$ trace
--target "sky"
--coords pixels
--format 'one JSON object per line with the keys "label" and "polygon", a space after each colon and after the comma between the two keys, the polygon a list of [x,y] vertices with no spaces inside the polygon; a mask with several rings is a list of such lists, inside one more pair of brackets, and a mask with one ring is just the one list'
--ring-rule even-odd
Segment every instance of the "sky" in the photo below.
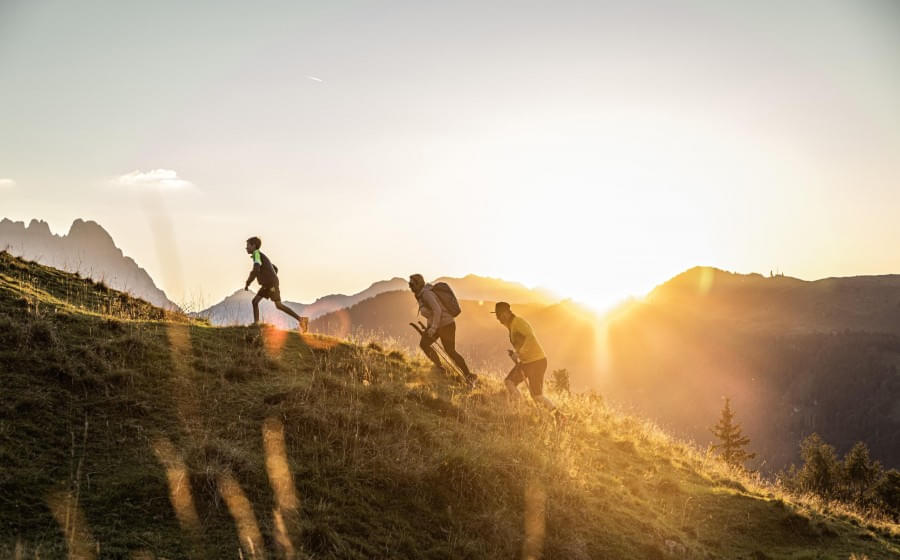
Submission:
{"label": "sky", "polygon": [[746,273],[775,270],[804,279],[900,272],[900,8],[896,1],[618,2],[426,2],[73,2],[0,0],[0,215],[16,220],[44,219],[60,234],[77,218],[97,220],[175,301],[195,308],[214,303],[242,286],[250,267],[243,241],[256,234],[280,272],[283,298],[305,302],[327,293],[354,293],[381,279],[421,272],[427,277],[476,273],[541,286],[600,308],[647,291],[695,264]]}

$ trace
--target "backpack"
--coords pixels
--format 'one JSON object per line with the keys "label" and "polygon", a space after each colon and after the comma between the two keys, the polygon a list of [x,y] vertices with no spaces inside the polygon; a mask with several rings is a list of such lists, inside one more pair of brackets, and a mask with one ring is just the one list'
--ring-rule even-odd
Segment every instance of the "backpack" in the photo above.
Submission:
{"label": "backpack", "polygon": [[448,312],[451,316],[456,317],[460,315],[461,311],[458,301],[454,293],[448,284],[444,282],[438,282],[432,286],[432,291],[437,297],[443,309]]}

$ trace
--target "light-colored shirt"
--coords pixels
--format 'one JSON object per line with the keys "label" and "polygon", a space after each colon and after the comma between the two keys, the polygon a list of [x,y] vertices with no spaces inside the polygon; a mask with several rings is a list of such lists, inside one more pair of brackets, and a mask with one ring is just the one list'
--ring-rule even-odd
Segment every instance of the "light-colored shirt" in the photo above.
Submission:
{"label": "light-colored shirt", "polygon": [[443,309],[439,299],[433,290],[431,284],[427,284],[422,290],[418,299],[419,307],[419,313],[427,318],[427,327],[436,330],[454,322],[454,317]]}
{"label": "light-colored shirt", "polygon": [[537,340],[532,327],[529,323],[519,316],[515,316],[509,324],[509,328],[510,340],[517,352],[521,363],[525,364],[537,361],[546,358],[545,353]]}

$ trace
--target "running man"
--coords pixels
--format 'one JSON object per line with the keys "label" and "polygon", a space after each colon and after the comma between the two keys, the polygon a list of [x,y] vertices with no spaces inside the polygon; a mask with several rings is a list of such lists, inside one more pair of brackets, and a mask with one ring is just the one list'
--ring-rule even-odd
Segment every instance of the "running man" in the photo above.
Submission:
{"label": "running man", "polygon": [[494,311],[499,322],[508,328],[510,341],[515,349],[508,352],[516,364],[505,379],[505,384],[511,399],[515,402],[521,398],[518,388],[519,384],[527,380],[528,388],[533,400],[547,408],[558,422],[564,421],[565,418],[553,402],[542,393],[544,376],[548,363],[543,350],[538,341],[530,324],[522,318],[517,316],[512,312],[509,304],[505,302],[497,302]]}
{"label": "running man", "polygon": [[414,274],[410,276],[409,285],[410,289],[414,293],[419,306],[419,311],[427,320],[427,327],[420,341],[420,347],[429,359],[433,362],[435,369],[444,372],[444,368],[441,364],[438,356],[432,345],[439,338],[447,355],[460,370],[469,384],[474,386],[478,377],[470,371],[464,359],[455,349],[455,343],[456,325],[454,316],[444,308],[438,296],[434,293],[431,284],[426,284],[421,274]]}
{"label": "running man", "polygon": [[303,333],[307,333],[309,321],[307,317],[301,317],[293,310],[282,303],[279,289],[278,268],[272,264],[268,257],[260,251],[261,245],[260,238],[254,236],[246,240],[246,252],[252,256],[253,268],[246,281],[244,290],[247,291],[254,280],[258,281],[261,287],[252,300],[254,319],[254,325],[259,323],[259,302],[264,298],[272,300],[276,308],[292,317],[298,321],[298,329]]}

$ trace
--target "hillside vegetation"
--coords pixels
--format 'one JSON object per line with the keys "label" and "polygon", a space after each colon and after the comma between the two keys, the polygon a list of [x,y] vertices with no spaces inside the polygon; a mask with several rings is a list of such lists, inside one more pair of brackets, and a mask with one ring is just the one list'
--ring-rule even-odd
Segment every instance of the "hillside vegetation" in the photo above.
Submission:
{"label": "hillside vegetation", "polygon": [[433,377],[421,362],[377,345],[352,345],[330,337],[254,327],[217,328],[165,312],[76,277],[0,254],[0,557],[81,558],[586,558],[891,558],[900,554],[899,527],[824,504],[791,500],[776,489],[729,470],[712,456],[672,439],[644,421],[617,413],[598,398],[555,395],[572,419],[562,429],[533,407],[509,408],[494,381],[469,394],[444,377]]}

